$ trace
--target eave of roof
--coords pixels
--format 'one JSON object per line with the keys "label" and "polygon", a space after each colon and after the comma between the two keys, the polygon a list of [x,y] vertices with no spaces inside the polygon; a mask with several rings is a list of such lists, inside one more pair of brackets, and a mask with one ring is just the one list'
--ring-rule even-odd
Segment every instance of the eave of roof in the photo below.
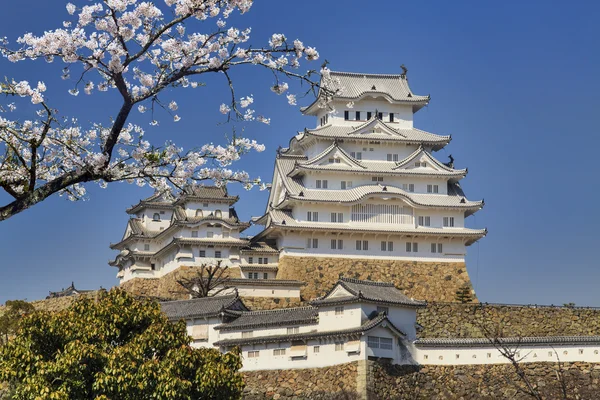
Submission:
{"label": "eave of roof", "polygon": [[303,333],[296,334],[264,336],[258,337],[248,338],[226,339],[215,342],[214,345],[223,347],[265,343],[289,342],[295,340],[306,340],[324,338],[347,337],[359,337],[364,334],[385,322],[387,327],[399,336],[406,336],[403,332],[393,325],[384,312],[373,319],[369,320],[359,327],[341,330]]}
{"label": "eave of roof", "polygon": [[267,310],[251,311],[239,314],[244,319],[250,319],[250,321],[242,324],[239,319],[230,323],[221,324],[214,327],[215,330],[229,331],[240,330],[245,330],[253,328],[276,326],[300,325],[315,324],[318,322],[318,310],[310,306],[286,308],[271,310]]}

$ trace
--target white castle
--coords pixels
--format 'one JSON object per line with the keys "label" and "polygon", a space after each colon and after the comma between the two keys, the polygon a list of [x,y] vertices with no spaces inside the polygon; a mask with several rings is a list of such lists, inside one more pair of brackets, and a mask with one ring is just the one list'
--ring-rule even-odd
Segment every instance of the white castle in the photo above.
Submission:
{"label": "white castle", "polygon": [[275,279],[279,256],[304,256],[349,257],[452,262],[464,262],[467,247],[485,235],[487,230],[465,228],[465,219],[483,207],[483,201],[469,201],[458,183],[467,173],[467,169],[455,169],[452,162],[444,164],[432,155],[450,142],[450,136],[441,136],[413,128],[413,114],[429,103],[430,97],[412,94],[405,75],[379,75],[330,72],[336,96],[323,107],[322,94],[301,112],[316,117],[318,123],[316,129],[307,129],[292,138],[289,147],[278,151],[266,213],[253,221],[266,228],[250,240],[241,238],[240,233],[250,225],[240,222],[232,205],[239,199],[228,195],[224,188],[206,187],[189,188],[176,198],[171,193],[159,193],[126,210],[133,215],[122,241],[110,247],[123,251],[111,264],[118,267],[121,283],[136,277],[160,277],[182,266],[196,265],[215,258],[229,260],[232,265],[241,267],[243,278]]}
{"label": "white castle", "polygon": [[[486,339],[417,339],[416,310],[427,305],[397,287],[417,288],[421,282],[404,282],[419,274],[450,283],[455,275],[467,276],[464,264],[467,247],[486,235],[487,230],[466,228],[465,219],[482,208],[485,202],[468,200],[458,182],[467,175],[467,169],[455,169],[452,157],[444,164],[432,155],[447,145],[452,138],[415,129],[412,116],[431,100],[411,92],[406,75],[383,75],[331,72],[327,87],[336,94],[326,101],[322,92],[302,113],[316,117],[317,126],[294,135],[287,148],[278,150],[266,213],[252,222],[265,228],[251,239],[240,235],[250,224],[239,220],[233,205],[239,198],[229,195],[224,187],[192,186],[176,196],[168,192],[154,194],[126,211],[131,215],[123,240],[110,246],[121,253],[109,264],[118,268],[118,277],[123,285],[135,279],[159,279],[181,267],[192,267],[223,260],[233,270],[239,269],[239,277],[230,281],[236,289],[215,297],[163,302],[163,311],[173,320],[185,319],[195,347],[217,347],[224,351],[239,345],[243,352],[245,370],[321,367],[372,358],[388,360],[396,364],[463,364],[502,363],[507,361]],[[561,351],[562,361],[599,361],[600,337],[506,338],[506,343],[520,345],[529,361],[556,361],[555,353]],[[275,310],[249,311],[243,298],[294,298],[310,305]],[[376,274],[380,268],[387,268],[393,283],[357,278]],[[448,300],[427,287],[428,300]],[[412,267],[408,275],[401,274]]]}

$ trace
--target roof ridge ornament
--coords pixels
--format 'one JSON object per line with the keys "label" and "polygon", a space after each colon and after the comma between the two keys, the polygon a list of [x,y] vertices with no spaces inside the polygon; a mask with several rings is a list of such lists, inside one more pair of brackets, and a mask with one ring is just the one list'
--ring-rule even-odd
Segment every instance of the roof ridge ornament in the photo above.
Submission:
{"label": "roof ridge ornament", "polygon": [[402,70],[401,78],[403,79],[407,79],[407,74],[408,70],[406,66],[403,63],[400,67]]}

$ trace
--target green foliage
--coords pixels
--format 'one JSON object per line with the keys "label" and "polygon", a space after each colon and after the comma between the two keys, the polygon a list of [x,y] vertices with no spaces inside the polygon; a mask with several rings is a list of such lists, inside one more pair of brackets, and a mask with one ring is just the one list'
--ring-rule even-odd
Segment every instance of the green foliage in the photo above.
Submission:
{"label": "green foliage", "polygon": [[0,344],[7,342],[10,336],[14,335],[19,322],[24,315],[29,314],[35,311],[33,305],[23,300],[15,300],[11,301],[6,301],[5,308],[0,316]]}
{"label": "green foliage", "polygon": [[461,303],[469,303],[473,301],[473,298],[471,288],[468,284],[466,284],[462,286],[455,292],[455,300]]}
{"label": "green foliage", "polygon": [[37,312],[22,318],[15,338],[0,349],[0,382],[15,382],[14,400],[38,399],[155,400],[202,399],[240,399],[244,381],[238,371],[241,366],[241,358],[238,351],[224,354],[215,349],[195,349],[189,346],[190,340],[183,321],[173,324],[161,312],[158,304],[149,300],[138,300],[120,289],[101,293],[97,299],[79,298],[67,309],[58,313]]}

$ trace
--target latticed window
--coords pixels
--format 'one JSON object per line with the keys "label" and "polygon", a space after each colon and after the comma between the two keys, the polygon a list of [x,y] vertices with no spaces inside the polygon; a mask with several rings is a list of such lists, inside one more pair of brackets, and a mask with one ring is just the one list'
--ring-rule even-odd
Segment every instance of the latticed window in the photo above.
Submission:
{"label": "latticed window", "polygon": [[259,351],[248,351],[248,358],[258,358],[260,353]]}
{"label": "latticed window", "polygon": [[413,224],[413,211],[411,207],[391,204],[357,204],[352,206],[351,215],[351,219],[353,222],[374,223],[399,224]]}
{"label": "latticed window", "polygon": [[335,351],[343,351],[344,349],[344,343],[342,342],[336,342],[335,345]]}
{"label": "latticed window", "polygon": [[273,352],[273,356],[278,356],[285,355],[286,353],[286,349],[274,349]]}
{"label": "latticed window", "polygon": [[298,334],[299,332],[299,327],[295,326],[297,327],[288,327],[287,330],[287,334]]}
{"label": "latticed window", "polygon": [[454,227],[454,217],[443,217],[443,226],[446,227]]}

